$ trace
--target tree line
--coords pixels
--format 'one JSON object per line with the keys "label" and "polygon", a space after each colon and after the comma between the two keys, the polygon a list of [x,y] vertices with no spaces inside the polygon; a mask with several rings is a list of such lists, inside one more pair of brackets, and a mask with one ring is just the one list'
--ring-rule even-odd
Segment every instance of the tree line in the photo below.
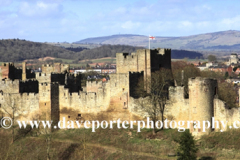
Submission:
{"label": "tree line", "polygon": [[50,45],[42,43],[28,41],[24,40],[14,39],[10,39],[6,40],[0,40],[0,61],[11,61],[13,62],[22,61],[26,59],[33,59],[42,58],[48,56],[59,58],[62,58],[71,59],[76,56],[77,53],[67,50],[63,48]]}
{"label": "tree line", "polygon": [[16,39],[9,39],[5,40],[0,40],[0,61],[4,62],[9,61],[7,62],[12,61],[13,62],[22,61],[28,59],[36,59],[46,57],[48,56],[58,58],[71,59],[75,60],[92,59],[107,57],[115,57],[116,52],[135,52],[136,50],[141,48],[142,47],[138,47],[123,45],[104,45],[98,48],[90,49],[92,50],[84,49],[71,49],[67,48],[67,49],[60,47],[47,44],[43,43],[33,42],[24,40]]}

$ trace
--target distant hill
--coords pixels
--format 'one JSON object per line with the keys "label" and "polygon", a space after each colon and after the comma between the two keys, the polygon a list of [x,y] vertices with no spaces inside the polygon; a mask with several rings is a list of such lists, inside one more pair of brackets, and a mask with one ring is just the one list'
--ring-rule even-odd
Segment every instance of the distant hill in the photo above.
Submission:
{"label": "distant hill", "polygon": [[203,54],[200,53],[195,51],[179,50],[172,50],[171,54],[171,58],[174,59],[181,59],[186,58],[186,57],[190,59],[201,58],[203,57]]}
{"label": "distant hill", "polygon": [[122,52],[129,53],[136,52],[136,50],[141,49],[143,49],[143,47],[137,47],[125,45],[102,45],[102,46],[88,50],[84,50],[82,51],[80,57],[79,55],[79,60],[88,59],[94,59],[106,57],[116,57],[116,53],[124,53]]}
{"label": "distant hill", "polygon": [[[81,52],[81,54],[79,58],[79,60],[88,59],[94,59],[106,57],[116,57],[116,53],[123,53],[121,52],[130,53],[134,52],[138,49],[143,49],[143,47],[137,47],[122,45],[103,45],[103,46],[89,50],[85,50]],[[203,54],[200,53],[195,51],[179,50],[172,50],[171,54],[171,58],[174,59],[181,59],[185,58],[194,59],[197,57],[199,58],[203,57]]]}
{"label": "distant hill", "polygon": [[[141,42],[144,36],[145,38],[146,36],[137,35],[129,34],[118,34],[120,35],[115,35],[100,37],[89,38],[79,41],[75,42],[73,42],[78,44],[81,43],[88,43],[105,44],[120,44],[125,42],[123,41],[121,40],[129,39],[133,40],[137,42],[138,38],[140,41],[138,42]],[[128,45],[127,43],[124,44]],[[133,45],[132,43],[131,45]]]}
{"label": "distant hill", "polygon": [[137,47],[126,45],[103,45],[99,47],[91,49],[83,48],[65,48],[48,44],[28,41],[24,40],[14,39],[9,39],[7,40],[0,40],[0,62],[13,62],[22,61],[28,59],[37,59],[45,57],[49,57],[60,58],[76,60],[91,59],[101,58],[106,57],[115,57],[117,52],[134,52],[138,49],[143,48],[141,47]]}
{"label": "distant hill", "polygon": [[[179,37],[164,37],[156,36],[156,39],[151,41],[151,47],[154,48],[165,48],[195,50],[231,50],[240,50],[240,31],[232,30],[228,30],[230,31],[223,31],[196,35]],[[148,36],[140,35],[122,34],[124,35],[116,35],[101,37],[89,38],[85,39],[75,42],[76,43],[82,43],[103,44],[121,44],[146,47],[148,46]]]}
{"label": "distant hill", "polygon": [[[140,47],[125,45],[104,45],[92,49],[82,48],[64,48],[56,46],[43,43],[33,42],[24,40],[14,39],[10,39],[8,40],[0,40],[0,61],[3,62],[10,61],[14,62],[21,61],[28,59],[37,59],[45,57],[49,57],[69,59],[75,60],[94,59],[106,57],[116,57],[116,53],[120,53],[125,52],[129,53],[136,52],[137,49],[141,49],[144,47]],[[202,57],[202,54],[197,52],[192,51],[178,50],[172,50],[172,58],[177,59],[181,59],[187,57],[191,59],[198,58]]]}
{"label": "distant hill", "polygon": [[64,49],[65,48],[57,47],[52,45],[41,43],[28,41],[24,40],[14,39],[10,39],[6,40],[0,40],[0,61],[10,61],[14,62],[18,61],[22,61],[26,59],[33,59],[42,58],[47,56],[59,58],[73,59],[77,57],[79,53],[78,53]]}

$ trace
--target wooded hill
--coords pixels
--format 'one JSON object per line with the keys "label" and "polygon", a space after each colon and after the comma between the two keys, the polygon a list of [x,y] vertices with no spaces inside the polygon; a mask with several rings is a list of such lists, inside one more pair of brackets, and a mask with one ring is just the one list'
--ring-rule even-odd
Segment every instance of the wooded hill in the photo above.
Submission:
{"label": "wooded hill", "polygon": [[133,52],[140,48],[141,47],[136,47],[124,45],[104,45],[100,47],[96,48],[90,50],[86,49],[80,52],[76,52],[64,48],[51,45],[43,43],[33,42],[24,40],[14,39],[10,39],[8,40],[0,40],[0,61],[5,62],[10,62],[22,61],[26,59],[33,59],[42,58],[48,56],[58,58],[71,59],[75,60],[92,59],[107,57],[115,57],[116,52]]}
{"label": "wooded hill", "polygon": [[[3,62],[13,62],[22,61],[26,59],[36,59],[45,57],[49,56],[51,57],[68,59],[77,60],[92,59],[96,59],[106,57],[115,57],[117,52],[118,53],[123,53],[121,52],[129,53],[136,52],[137,49],[140,49],[144,47],[137,47],[126,45],[103,45],[99,47],[91,49],[82,48],[84,49],[78,53],[79,50],[69,49],[51,45],[44,43],[33,42],[24,40],[14,39],[10,39],[6,40],[0,40],[0,61]],[[199,59],[202,55],[203,54],[197,52],[180,50],[173,50],[172,53],[172,58],[175,59],[181,59],[187,57],[192,59],[198,57]]]}
{"label": "wooded hill", "polygon": [[18,61],[22,61],[26,59],[31,59],[42,58],[48,56],[59,58],[63,58],[70,59],[77,56],[77,53],[72,51],[67,50],[63,48],[50,45],[42,43],[28,41],[24,40],[14,39],[11,39],[7,40],[0,40],[0,61],[10,61],[14,62]]}

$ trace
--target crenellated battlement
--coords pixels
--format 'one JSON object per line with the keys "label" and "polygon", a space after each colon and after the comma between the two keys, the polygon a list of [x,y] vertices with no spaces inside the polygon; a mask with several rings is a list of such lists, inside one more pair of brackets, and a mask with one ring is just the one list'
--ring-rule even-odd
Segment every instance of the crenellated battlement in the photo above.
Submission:
{"label": "crenellated battlement", "polygon": [[14,66],[14,63],[12,62],[4,62],[6,63],[2,63],[2,66],[6,67],[5,66],[7,67],[8,66]]}
{"label": "crenellated battlement", "polygon": [[123,57],[121,58],[125,58],[130,55],[129,54],[129,53],[116,53],[116,57],[120,58]]}
{"label": "crenellated battlement", "polygon": [[42,64],[42,67],[53,67],[53,65],[49,64]]}
{"label": "crenellated battlement", "polygon": [[129,61],[133,60],[133,59],[137,58],[137,54],[135,53],[136,54],[122,53],[122,55],[120,55],[124,58],[125,62],[126,60]]}
{"label": "crenellated battlement", "polygon": [[50,86],[50,84],[45,82],[46,83],[40,83],[41,86]]}
{"label": "crenellated battlement", "polygon": [[51,76],[51,74],[50,73],[46,73],[36,72],[38,73],[34,73],[36,74],[36,78],[41,77]]}
{"label": "crenellated battlement", "polygon": [[16,80],[7,79],[3,79],[0,81],[0,85],[11,85],[12,84],[19,85],[20,80],[16,79]]}
{"label": "crenellated battlement", "polygon": [[33,99],[38,100],[39,96],[39,94],[37,93],[20,93],[22,99],[29,100]]}
{"label": "crenellated battlement", "polygon": [[170,101],[174,101],[172,102],[176,101],[174,100],[181,101],[185,99],[184,94],[185,96],[184,86],[179,86],[173,87],[175,86],[170,86],[169,89],[169,97]]}
{"label": "crenellated battlement", "polygon": [[137,74],[142,75],[143,73],[143,71],[139,72],[137,72],[129,71],[129,75],[133,75]]}
{"label": "crenellated battlement", "polygon": [[[81,76],[81,73],[79,72],[77,73],[68,73],[68,77],[72,77],[77,78]],[[64,73],[64,72],[63,71],[63,73]]]}
{"label": "crenellated battlement", "polygon": [[212,83],[216,83],[217,80],[216,79],[212,79],[203,77],[195,77],[193,78],[189,78],[188,81],[188,85],[190,86],[195,85],[199,85],[204,86],[208,85]]}
{"label": "crenellated battlement", "polygon": [[36,82],[38,82],[38,80],[34,78],[32,79],[20,80],[21,83]]}
{"label": "crenellated battlement", "polygon": [[103,85],[102,81],[86,81],[86,86],[102,86]]}

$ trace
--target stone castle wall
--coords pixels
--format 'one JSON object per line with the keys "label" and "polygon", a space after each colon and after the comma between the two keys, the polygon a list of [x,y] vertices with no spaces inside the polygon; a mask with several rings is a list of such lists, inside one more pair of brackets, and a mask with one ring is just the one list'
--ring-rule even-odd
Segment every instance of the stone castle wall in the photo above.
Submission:
{"label": "stone castle wall", "polygon": [[[131,54],[123,53],[117,53],[116,57],[117,69],[116,74],[109,74],[110,80],[106,82],[96,81],[87,81],[86,87],[81,87],[81,74],[69,74],[69,65],[65,65],[58,63],[51,65],[42,65],[42,73],[36,73],[35,78],[31,79],[26,75],[28,72],[23,62],[23,70],[16,70],[13,64],[3,65],[1,71],[2,78],[8,78],[0,82],[0,103],[2,107],[7,106],[9,97],[16,101],[16,105],[21,109],[26,118],[34,119],[38,114],[42,120],[54,120],[54,122],[60,120],[64,117],[68,120],[75,120],[79,119],[86,120],[116,120],[120,118],[122,120],[140,120],[150,115],[139,106],[142,102],[146,107],[150,107],[148,96],[144,98],[136,94],[136,88],[144,90],[148,84],[144,80],[151,77],[151,73],[162,68],[171,69],[171,50],[167,49],[159,49],[151,50],[143,49]],[[212,79],[198,77],[189,79],[189,98],[185,98],[184,93],[184,86],[171,86],[169,89],[169,98],[166,105],[164,116],[167,120],[184,121],[210,121],[214,115],[216,121],[224,120],[229,121],[229,125],[240,118],[239,109],[229,109],[225,103],[217,98],[217,81]],[[191,126],[190,131],[198,136],[204,134],[201,129],[195,129]],[[137,86],[140,81],[144,82],[143,88]],[[20,73],[21,78],[15,74]],[[212,130],[207,130],[207,134]],[[186,122],[184,127],[187,127]]]}
{"label": "stone castle wall", "polygon": [[69,70],[70,66],[65,64],[58,63],[54,63],[54,65],[47,64],[43,64],[42,67],[42,72],[45,73],[53,73],[51,72],[58,73],[65,72],[69,72]]}
{"label": "stone castle wall", "polygon": [[[27,120],[32,120],[35,118],[37,118],[37,116],[39,113],[39,95],[35,93],[16,93],[12,94],[4,93],[0,93],[0,98],[1,110],[5,113],[4,116],[11,117],[12,117],[13,110],[15,113],[15,117],[16,119]],[[13,109],[13,107],[15,107],[18,109]],[[9,115],[10,114],[12,115]]]}

